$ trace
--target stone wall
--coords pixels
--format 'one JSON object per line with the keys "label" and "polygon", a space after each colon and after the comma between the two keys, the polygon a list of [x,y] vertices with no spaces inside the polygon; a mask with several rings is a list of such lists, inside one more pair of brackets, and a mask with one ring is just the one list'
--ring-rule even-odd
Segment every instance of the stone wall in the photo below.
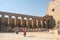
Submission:
{"label": "stone wall", "polygon": [[58,22],[60,19],[60,0],[51,0],[48,5],[47,12],[46,16],[47,15],[53,16],[53,19],[54,17],[56,24],[56,28],[58,23]]}
{"label": "stone wall", "polygon": [[[0,30],[5,31],[9,31],[7,30],[11,31],[14,30],[14,31],[18,29],[19,30],[21,30],[22,27],[22,31],[25,26],[27,29],[31,28],[29,29],[33,29],[29,31],[36,30],[36,29],[41,30],[41,29],[44,30],[44,28],[49,30],[50,29],[54,28],[55,25],[55,21],[52,16],[47,15],[43,17],[34,16],[21,14],[12,13],[4,12],[0,12],[0,21],[1,19],[0,24]],[[39,28],[39,29],[38,29],[38,28]]]}

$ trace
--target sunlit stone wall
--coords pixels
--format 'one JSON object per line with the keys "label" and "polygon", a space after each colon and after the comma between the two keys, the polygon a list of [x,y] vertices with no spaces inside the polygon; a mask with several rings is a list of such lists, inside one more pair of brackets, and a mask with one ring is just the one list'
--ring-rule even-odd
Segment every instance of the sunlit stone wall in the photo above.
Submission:
{"label": "sunlit stone wall", "polygon": [[47,15],[53,16],[54,20],[55,18],[56,25],[57,27],[57,25],[60,20],[60,0],[51,0],[48,5],[47,11]]}

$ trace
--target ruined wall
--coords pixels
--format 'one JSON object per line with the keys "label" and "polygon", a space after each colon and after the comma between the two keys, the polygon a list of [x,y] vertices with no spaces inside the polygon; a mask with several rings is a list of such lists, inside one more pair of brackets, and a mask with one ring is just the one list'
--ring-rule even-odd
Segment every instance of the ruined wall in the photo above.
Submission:
{"label": "ruined wall", "polygon": [[45,28],[49,29],[50,28],[48,23],[50,22],[48,22],[51,18],[51,16],[47,16],[47,15],[43,17],[33,16],[29,15],[25,15],[13,13],[4,12],[0,12],[0,24],[1,28],[0,26],[1,29],[0,30],[11,30],[9,31],[14,30],[17,28],[19,29],[20,28],[25,28],[23,27],[35,29],[34,28],[36,29],[37,28]]}
{"label": "ruined wall", "polygon": [[51,0],[48,5],[47,12],[46,16],[47,15],[53,16],[54,20],[55,18],[56,25],[56,27],[60,19],[60,0]]}

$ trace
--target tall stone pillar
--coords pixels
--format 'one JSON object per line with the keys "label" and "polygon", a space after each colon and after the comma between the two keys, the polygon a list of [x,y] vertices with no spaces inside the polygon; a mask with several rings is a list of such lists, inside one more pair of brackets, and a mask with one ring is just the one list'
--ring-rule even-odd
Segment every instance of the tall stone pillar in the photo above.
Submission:
{"label": "tall stone pillar", "polygon": [[33,27],[33,18],[32,20],[32,29]]}
{"label": "tall stone pillar", "polygon": [[15,18],[15,26],[16,24],[16,16]]}
{"label": "tall stone pillar", "polygon": [[8,18],[8,26],[9,24],[9,16]]}
{"label": "tall stone pillar", "polygon": [[26,24],[28,28],[28,24],[29,20],[27,17]]}
{"label": "tall stone pillar", "polygon": [[8,24],[11,25],[11,16],[9,16],[9,20]]}
{"label": "tall stone pillar", "polygon": [[47,25],[48,20],[46,20],[46,28],[48,27],[48,23]]}
{"label": "tall stone pillar", "polygon": [[29,18],[28,23],[29,28],[33,27],[32,26],[32,19]]}
{"label": "tall stone pillar", "polygon": [[24,18],[21,18],[21,27],[22,25],[22,19]]}
{"label": "tall stone pillar", "polygon": [[3,32],[4,29],[4,25],[3,27],[4,23],[4,15],[2,15],[2,27],[1,28]]}
{"label": "tall stone pillar", "polygon": [[43,29],[43,21],[41,21],[41,26]]}
{"label": "tall stone pillar", "polygon": [[47,21],[44,21],[45,27],[46,29],[47,25]]}
{"label": "tall stone pillar", "polygon": [[21,21],[21,26],[23,26],[23,22],[24,18],[22,16]]}
{"label": "tall stone pillar", "polygon": [[36,25],[38,28],[38,20],[36,20]]}

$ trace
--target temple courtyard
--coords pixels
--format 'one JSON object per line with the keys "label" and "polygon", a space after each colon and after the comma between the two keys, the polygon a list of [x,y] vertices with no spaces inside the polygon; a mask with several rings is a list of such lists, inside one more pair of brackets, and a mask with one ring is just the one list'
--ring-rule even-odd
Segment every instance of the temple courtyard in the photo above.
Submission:
{"label": "temple courtyard", "polygon": [[59,37],[60,39],[60,36],[58,34],[51,31],[52,32],[27,32],[27,33],[26,37],[23,36],[23,32],[19,32],[19,34],[13,33],[0,33],[0,40],[56,40],[60,40]]}

